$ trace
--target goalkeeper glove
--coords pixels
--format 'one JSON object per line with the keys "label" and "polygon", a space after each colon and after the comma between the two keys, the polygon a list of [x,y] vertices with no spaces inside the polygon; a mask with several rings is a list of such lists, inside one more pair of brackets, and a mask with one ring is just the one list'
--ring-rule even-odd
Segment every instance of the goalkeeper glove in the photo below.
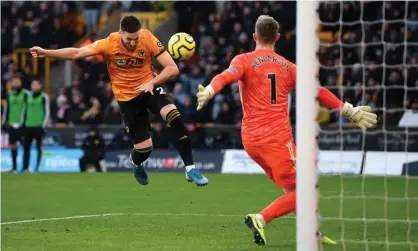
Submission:
{"label": "goalkeeper glove", "polygon": [[369,106],[361,106],[355,107],[354,108],[352,104],[346,102],[343,107],[342,110],[342,115],[347,118],[352,122],[354,123],[362,129],[365,129],[374,127],[377,123],[377,115],[373,113],[369,112],[371,111],[371,107]]}
{"label": "goalkeeper glove", "polygon": [[198,88],[198,92],[196,95],[198,104],[197,111],[200,111],[209,101],[214,95],[214,89],[210,85],[206,87],[206,88],[201,85],[199,85]]}

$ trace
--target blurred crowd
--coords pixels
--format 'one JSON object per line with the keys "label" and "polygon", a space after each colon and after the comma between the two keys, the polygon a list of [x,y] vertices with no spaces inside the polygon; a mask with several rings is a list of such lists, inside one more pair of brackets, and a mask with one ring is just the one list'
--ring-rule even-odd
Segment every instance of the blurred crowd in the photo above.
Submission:
{"label": "blurred crowd", "polygon": [[[172,8],[178,12],[180,31],[192,33],[198,46],[196,56],[189,62],[178,62],[181,74],[166,84],[173,96],[185,122],[192,124],[189,129],[198,134],[196,124],[222,124],[233,125],[239,128],[242,116],[240,97],[236,83],[226,88],[201,112],[196,112],[195,95],[198,84],[207,85],[214,76],[227,68],[231,60],[235,55],[253,50],[254,46],[252,35],[257,17],[262,14],[272,15],[279,23],[281,36],[275,51],[295,63],[296,15],[296,2],[257,1],[235,2],[176,2],[114,1],[108,2],[88,1],[81,8],[73,2],[2,2],[2,88],[11,75],[20,73],[26,84],[32,77],[30,68],[18,69],[12,62],[11,51],[16,48],[31,46],[35,44],[50,48],[70,46],[82,36],[88,34],[87,44],[97,40],[94,31],[104,12],[106,16],[114,10],[129,11],[160,11]],[[413,1],[379,2],[334,2],[322,1],[317,13],[322,24],[317,28],[321,43],[317,52],[319,63],[318,79],[321,84],[329,88],[339,97],[356,105],[370,105],[378,112],[385,123],[396,124],[406,108],[418,109],[418,3]],[[113,96],[103,57],[92,57],[74,62],[75,73],[71,87],[59,89],[51,108],[52,120],[58,124],[113,124],[118,125],[122,123],[118,105]],[[322,124],[347,123],[326,109],[320,109],[319,120]],[[152,118],[155,130],[162,130],[159,118]],[[291,110],[291,117],[294,123],[294,101]],[[226,135],[219,135],[220,142]]]}
{"label": "blurred crowd", "polygon": [[15,76],[21,76],[24,88],[29,88],[30,83],[35,76],[29,65],[21,69],[17,65],[13,63],[13,50],[21,48],[29,48],[35,45],[39,45],[48,48],[54,48],[67,47],[71,45],[81,37],[83,29],[83,24],[78,25],[78,18],[75,6],[73,2],[64,3],[60,2],[8,1],[1,1],[1,55],[2,59],[1,64],[1,88],[2,100],[6,97],[8,89],[8,80]]}
{"label": "blurred crowd", "polygon": [[[191,4],[184,2],[178,2],[174,7],[179,13],[179,17],[197,17],[194,22],[184,21],[185,26],[180,26],[180,30],[193,34],[196,40],[198,56],[191,62],[177,62],[181,73],[177,78],[170,80],[166,85],[174,97],[177,105],[186,123],[211,123],[235,125],[239,126],[242,115],[240,99],[237,83],[226,89],[202,112],[196,113],[195,95],[199,84],[207,85],[214,75],[227,68],[232,58],[237,54],[251,51],[254,47],[252,35],[257,17],[262,14],[268,14],[274,16],[281,24],[282,38],[277,45],[277,51],[291,60],[295,60],[295,18],[293,14],[296,6],[294,2],[225,2],[221,4],[213,2],[195,2]],[[56,103],[59,115],[57,121],[66,123],[71,122],[79,124],[100,123],[120,124],[121,120],[117,103],[112,97],[109,81],[102,57],[93,57],[86,60],[79,60],[77,77],[71,88],[62,89]],[[73,120],[86,110],[91,108],[90,112],[77,121]],[[64,112],[74,106],[78,107],[70,112]],[[89,42],[93,42],[97,39],[92,36]],[[196,15],[191,15],[187,12],[194,12]],[[155,123],[159,120],[155,118]]]}
{"label": "blurred crowd", "polygon": [[[318,51],[318,57],[320,65],[319,76],[319,83],[333,90],[335,94],[344,100],[357,105],[370,105],[380,116],[381,123],[388,124],[396,124],[402,116],[405,109],[418,109],[418,2],[410,1],[378,1],[368,2],[364,1],[330,2],[324,1],[320,5],[318,12],[321,23],[320,32],[321,44]],[[322,123],[328,123],[336,120],[337,117],[325,116]],[[342,119],[342,123],[349,122]]]}
{"label": "blurred crowd", "polygon": [[[1,30],[2,34],[1,53],[2,60],[1,67],[1,88],[2,106],[10,88],[8,82],[14,75],[22,78],[23,88],[28,89],[32,79],[43,77],[35,75],[30,63],[21,68],[13,62],[13,51],[20,48],[29,48],[36,45],[46,48],[54,49],[73,46],[87,36],[84,46],[97,40],[96,29],[102,23],[103,19],[115,11],[164,11],[171,7],[172,3],[168,2],[128,1],[60,1],[56,2],[46,1],[42,2],[30,1],[1,1]],[[52,117],[52,124],[96,124],[103,122],[113,124],[120,124],[121,122],[118,108],[111,93],[109,80],[102,57],[92,57],[85,60],[80,60],[75,64],[77,73],[71,87],[60,89],[58,93],[51,94],[57,98],[51,103]],[[44,67],[41,63],[38,67]],[[43,73],[39,68],[38,72]]]}

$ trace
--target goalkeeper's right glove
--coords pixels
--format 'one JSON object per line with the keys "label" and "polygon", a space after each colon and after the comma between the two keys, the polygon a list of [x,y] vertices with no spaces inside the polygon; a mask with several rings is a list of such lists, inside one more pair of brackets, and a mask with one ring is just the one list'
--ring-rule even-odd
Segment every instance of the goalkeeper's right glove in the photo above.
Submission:
{"label": "goalkeeper's right glove", "polygon": [[208,85],[206,88],[201,85],[199,85],[198,88],[198,92],[196,95],[198,104],[197,111],[200,111],[203,107],[214,95],[214,88],[213,90],[212,86]]}
{"label": "goalkeeper's right glove", "polygon": [[355,107],[354,108],[352,104],[346,102],[343,107],[342,110],[342,115],[347,118],[352,122],[354,123],[362,129],[373,128],[377,123],[377,115],[373,113],[369,112],[371,111],[371,107],[369,106],[361,106]]}

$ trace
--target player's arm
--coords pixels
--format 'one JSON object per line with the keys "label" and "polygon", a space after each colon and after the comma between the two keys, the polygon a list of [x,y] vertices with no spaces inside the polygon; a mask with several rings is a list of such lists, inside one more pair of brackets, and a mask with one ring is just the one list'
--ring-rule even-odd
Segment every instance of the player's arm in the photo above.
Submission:
{"label": "player's arm", "polygon": [[[342,115],[347,118],[358,126],[362,129],[373,128],[377,123],[377,115],[370,112],[372,107],[368,106],[363,106],[353,107],[353,105],[348,102],[344,103],[339,99],[330,91],[324,87],[318,86],[318,95],[317,97],[319,102],[327,107],[341,112]],[[292,69],[292,80],[291,87],[296,87],[296,66],[292,64],[291,71]]]}
{"label": "player's arm", "polygon": [[170,79],[178,75],[179,74],[179,70],[176,64],[170,55],[167,51],[165,51],[164,47],[160,41],[150,31],[146,30],[144,31],[148,36],[147,47],[153,57],[155,57],[158,62],[164,69],[149,82],[145,84],[139,86],[134,89],[137,91],[141,91],[146,93],[148,92],[153,94],[153,90],[155,86],[161,84]]}
{"label": "player's arm", "polygon": [[8,119],[9,113],[9,98],[7,97],[5,104],[3,108],[3,112],[2,125],[3,127],[7,126]]}
{"label": "player's arm", "polygon": [[216,75],[211,82],[206,88],[201,85],[199,87],[197,95],[198,103],[197,111],[201,110],[206,103],[216,94],[220,92],[225,86],[230,84],[236,82],[242,78],[244,73],[243,59],[239,55],[232,60],[229,68],[220,74]]}
{"label": "player's arm", "polygon": [[50,115],[50,105],[49,98],[46,93],[45,95],[44,93],[43,98],[44,114],[44,118],[42,127],[45,128],[49,119]]}
{"label": "player's arm", "polygon": [[103,53],[108,45],[108,38],[102,39],[97,41],[90,45],[79,48],[75,48],[71,47],[67,48],[52,50],[44,49],[40,47],[36,46],[31,48],[30,51],[33,57],[51,57],[66,60],[75,60]]}
{"label": "player's arm", "polygon": [[318,94],[318,101],[327,107],[341,112],[342,115],[347,118],[358,126],[362,129],[365,129],[375,127],[377,123],[377,116],[375,113],[371,113],[371,106],[361,106],[355,107],[348,102],[344,103],[335,96],[332,92],[327,89],[323,87],[319,87]]}
{"label": "player's arm", "polygon": [[163,68],[163,70],[151,80],[154,85],[158,85],[163,83],[179,74],[179,70],[176,64],[170,55],[167,51],[163,51],[163,52],[155,58],[158,62]]}
{"label": "player's arm", "polygon": [[90,56],[95,55],[95,53],[87,47],[77,48],[70,47],[61,49],[51,50],[44,49],[36,46],[37,47],[33,47],[29,50],[34,58],[39,57],[51,57],[66,60],[74,60],[87,57]]}
{"label": "player's arm", "polygon": [[323,87],[319,86],[318,89],[318,94],[317,98],[319,102],[319,103],[329,108],[340,112],[344,105],[344,103],[338,98],[329,90]]}
{"label": "player's arm", "polygon": [[135,88],[135,90],[139,92],[150,93],[153,95],[153,91],[155,86],[161,84],[170,79],[178,75],[179,74],[179,70],[176,64],[168,52],[164,51],[162,51],[156,58],[163,68],[161,72],[148,82],[144,84],[140,85]]}

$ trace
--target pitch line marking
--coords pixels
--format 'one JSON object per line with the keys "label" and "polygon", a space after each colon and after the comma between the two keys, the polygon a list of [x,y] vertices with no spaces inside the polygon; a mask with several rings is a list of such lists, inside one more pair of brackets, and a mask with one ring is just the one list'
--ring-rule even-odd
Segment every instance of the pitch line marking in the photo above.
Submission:
{"label": "pitch line marking", "polygon": [[[146,216],[182,216],[205,217],[243,217],[246,215],[222,214],[203,214],[183,213],[108,213],[104,214],[101,214],[83,215],[64,217],[58,217],[38,219],[34,219],[17,221],[4,222],[0,223],[0,225],[5,225],[18,224],[38,222],[49,221],[65,220],[78,219],[98,217],[117,216],[125,215]],[[284,218],[295,218],[293,217],[281,217]]]}
{"label": "pitch line marking", "polygon": [[[67,220],[78,219],[99,217],[118,216],[126,215],[143,216],[180,216],[203,217],[244,217],[244,214],[209,214],[187,213],[106,213],[104,214],[99,214],[83,215],[63,217],[55,217],[51,218],[35,219],[16,221],[4,222],[0,223],[0,225],[6,225],[19,224],[39,222],[48,221]],[[325,217],[321,217],[321,221],[343,221],[362,222],[366,221],[375,222],[382,222],[405,223],[418,224],[418,220],[396,219],[381,219],[349,218],[339,218]],[[295,216],[285,216],[280,219],[295,219]]]}
{"label": "pitch line marking", "polygon": [[87,215],[83,215],[64,217],[58,217],[48,218],[38,219],[24,220],[18,221],[4,222],[0,223],[2,225],[19,224],[37,222],[49,221],[64,220],[77,219],[88,218],[97,217],[116,216],[125,214],[123,213],[108,213],[106,214],[99,214]]}

